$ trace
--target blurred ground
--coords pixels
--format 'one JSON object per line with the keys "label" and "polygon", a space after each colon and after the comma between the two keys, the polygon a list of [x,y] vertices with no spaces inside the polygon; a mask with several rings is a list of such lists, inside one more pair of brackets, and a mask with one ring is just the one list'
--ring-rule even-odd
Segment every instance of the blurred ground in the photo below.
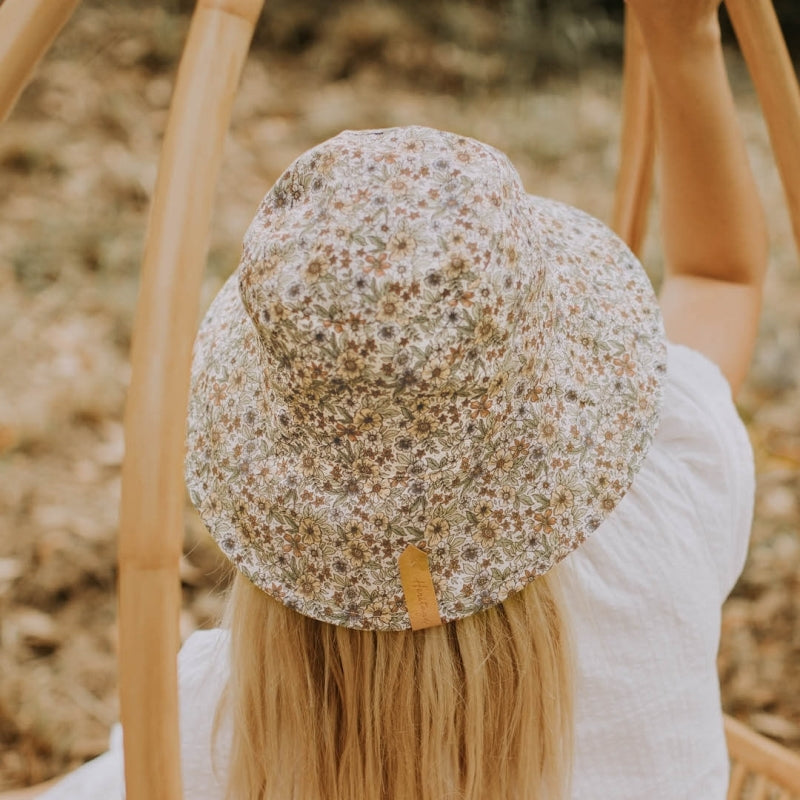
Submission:
{"label": "blurred ground", "polygon": [[[128,374],[127,358],[146,210],[185,20],[150,7],[134,10],[87,7],[79,11],[0,134],[0,767],[0,790],[44,779],[106,749],[108,728],[115,719],[115,539],[122,444],[121,411]],[[531,192],[555,196],[607,219],[617,164],[619,67],[578,65],[569,78],[540,80],[535,89],[519,81],[518,64],[495,47],[503,22],[479,5],[452,17],[460,36],[443,41],[397,10],[370,3],[350,7],[327,20],[324,32],[298,55],[252,53],[237,101],[218,194],[204,294],[205,305],[236,263],[241,236],[265,190],[298,153],[344,128],[417,123],[452,129],[492,143],[510,154]],[[764,323],[754,369],[740,404],[758,455],[759,487],[752,548],[745,574],[725,608],[720,663],[725,709],[779,740],[800,750],[800,535],[800,388],[800,273],[781,192],[755,98],[737,59],[731,65],[749,147],[770,218],[773,252]],[[183,633],[214,623],[225,569],[194,515],[187,508]],[[649,240],[645,260],[656,282],[661,265],[656,237]]]}

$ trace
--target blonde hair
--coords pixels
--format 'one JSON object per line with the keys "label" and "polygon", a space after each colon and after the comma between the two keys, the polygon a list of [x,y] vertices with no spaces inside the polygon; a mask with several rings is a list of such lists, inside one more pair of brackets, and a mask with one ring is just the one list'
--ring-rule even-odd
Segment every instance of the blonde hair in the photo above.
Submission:
{"label": "blonde hair", "polygon": [[550,573],[499,605],[445,626],[421,631],[382,632],[354,630],[319,622],[288,609],[237,574],[231,593],[227,615],[231,633],[231,675],[216,718],[230,713],[233,724],[227,800],[483,800],[487,798],[560,800],[568,792],[572,747],[572,707],[570,645]]}

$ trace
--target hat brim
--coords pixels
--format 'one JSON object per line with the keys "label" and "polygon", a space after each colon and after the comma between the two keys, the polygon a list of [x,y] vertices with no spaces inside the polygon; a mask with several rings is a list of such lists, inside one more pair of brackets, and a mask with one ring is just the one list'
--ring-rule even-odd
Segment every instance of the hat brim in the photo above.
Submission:
{"label": "hat brim", "polygon": [[[515,414],[497,430],[476,410],[474,435],[461,440],[447,459],[415,480],[406,472],[387,493],[381,491],[381,476],[343,475],[342,460],[330,451],[315,453],[295,442],[266,384],[258,333],[241,300],[236,272],[225,284],[206,315],[196,343],[192,373],[186,473],[190,494],[205,524],[227,557],[257,586],[302,613],[322,621],[357,628],[394,630],[410,628],[396,562],[407,543],[421,546],[429,555],[441,618],[450,622],[502,601],[565,558],[613,512],[629,488],[647,452],[658,424],[667,357],[660,311],[651,286],[634,254],[601,222],[572,207],[540,197],[526,197],[537,223],[539,250],[547,264],[545,288],[551,305],[549,348],[533,390],[517,404]],[[345,436],[339,445],[342,453],[353,446]],[[386,481],[395,474],[387,464]]]}

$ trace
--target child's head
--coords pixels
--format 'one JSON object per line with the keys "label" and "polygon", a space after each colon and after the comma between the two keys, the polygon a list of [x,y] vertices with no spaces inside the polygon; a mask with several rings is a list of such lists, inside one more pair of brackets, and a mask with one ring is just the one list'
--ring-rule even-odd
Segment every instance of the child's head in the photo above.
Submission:
{"label": "child's head", "polygon": [[650,284],[631,252],[604,225],[573,208],[527,194],[506,156],[475,140],[422,127],[346,132],[300,156],[267,194],[245,238],[242,262],[207,314],[196,346],[189,428],[188,481],[193,500],[227,557],[256,585],[291,608],[318,620],[360,629],[399,630],[413,625],[397,560],[410,544],[426,554],[439,616],[447,623],[498,603],[550,568],[582,542],[620,501],[640,464],[656,427],[665,356],[660,318]]}

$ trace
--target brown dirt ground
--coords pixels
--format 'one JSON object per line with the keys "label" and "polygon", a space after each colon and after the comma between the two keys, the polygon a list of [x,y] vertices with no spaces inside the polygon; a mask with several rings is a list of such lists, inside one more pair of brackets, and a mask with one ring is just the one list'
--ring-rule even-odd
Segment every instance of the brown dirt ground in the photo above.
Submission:
{"label": "brown dirt ground", "polygon": [[[127,358],[146,211],[185,21],[161,11],[85,8],[71,22],[0,134],[0,624],[0,790],[48,778],[106,749],[108,729],[118,714],[115,690],[115,542],[122,442],[121,410],[129,372]],[[237,101],[216,203],[203,299],[206,305],[237,260],[240,237],[265,190],[298,153],[344,128],[419,123],[461,131],[508,151],[531,191],[556,197],[607,218],[616,169],[620,82],[617,69],[597,68],[532,88],[518,85],[508,61],[489,50],[436,41],[396,12],[386,10],[367,15],[344,12],[330,24],[329,34],[301,57],[250,55]],[[758,106],[740,63],[732,56],[731,67],[748,144],[770,219],[773,253],[763,325],[752,376],[739,402],[756,450],[759,484],[752,547],[745,573],[724,611],[720,668],[725,709],[787,745],[800,749],[800,537],[800,391],[798,381],[800,342],[800,272],[780,188]],[[192,511],[186,507],[183,634],[215,621],[225,569]],[[495,23],[478,8],[460,22],[486,38]],[[647,243],[645,260],[656,281],[661,266],[656,236]]]}

